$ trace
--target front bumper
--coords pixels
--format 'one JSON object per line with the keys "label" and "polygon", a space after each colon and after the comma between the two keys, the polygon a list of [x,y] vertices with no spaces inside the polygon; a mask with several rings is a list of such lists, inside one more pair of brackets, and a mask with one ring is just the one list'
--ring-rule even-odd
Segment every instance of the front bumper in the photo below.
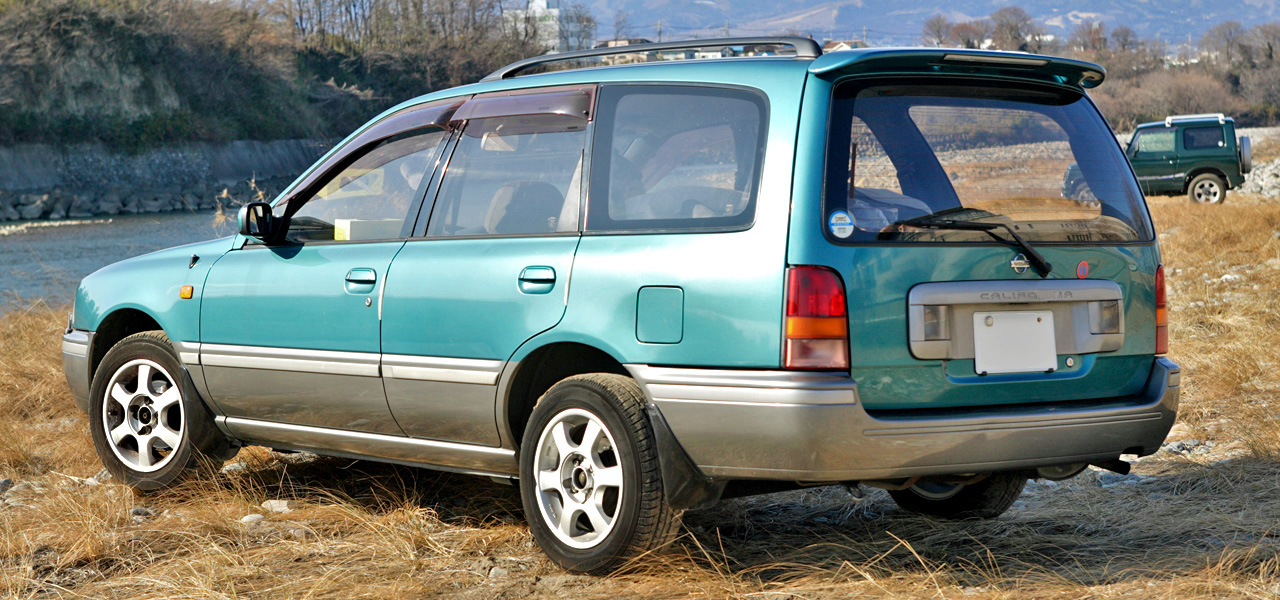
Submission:
{"label": "front bumper", "polygon": [[859,402],[855,382],[847,376],[813,373],[681,369],[628,364],[629,371],[641,383],[648,399],[661,413],[679,444],[707,477],[729,479],[763,479],[812,482],[892,479],[917,476],[988,472],[1110,460],[1127,453],[1148,454],[1156,451],[1174,423],[1179,396],[1180,367],[1166,358],[1156,356],[1148,383],[1138,395],[1094,401],[939,411],[909,411],[869,414]]}
{"label": "front bumper", "polygon": [[90,372],[90,360],[89,353],[93,332],[74,329],[70,329],[63,335],[62,350],[62,357],[65,376],[76,404],[82,411],[88,412],[91,377]]}

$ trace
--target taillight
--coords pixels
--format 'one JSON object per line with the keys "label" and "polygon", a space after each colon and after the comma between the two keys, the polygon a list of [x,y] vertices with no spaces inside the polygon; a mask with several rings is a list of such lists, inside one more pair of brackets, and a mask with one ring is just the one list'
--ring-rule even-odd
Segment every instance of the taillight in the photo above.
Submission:
{"label": "taillight", "polygon": [[1164,354],[1168,352],[1168,321],[1167,298],[1164,269],[1162,265],[1157,268],[1155,279],[1156,326],[1156,354]]}
{"label": "taillight", "polygon": [[844,370],[849,368],[847,310],[843,285],[838,275],[828,268],[816,266],[795,266],[788,269],[786,317],[784,328],[784,367],[788,369]]}

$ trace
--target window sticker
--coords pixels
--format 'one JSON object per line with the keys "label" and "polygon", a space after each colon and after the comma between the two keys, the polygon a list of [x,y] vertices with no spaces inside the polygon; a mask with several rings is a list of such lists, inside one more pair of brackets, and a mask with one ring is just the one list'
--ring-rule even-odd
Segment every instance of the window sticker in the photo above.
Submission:
{"label": "window sticker", "polygon": [[838,238],[844,239],[850,237],[854,230],[853,220],[851,216],[848,212],[841,210],[837,210],[830,215],[829,220],[829,227],[832,234]]}

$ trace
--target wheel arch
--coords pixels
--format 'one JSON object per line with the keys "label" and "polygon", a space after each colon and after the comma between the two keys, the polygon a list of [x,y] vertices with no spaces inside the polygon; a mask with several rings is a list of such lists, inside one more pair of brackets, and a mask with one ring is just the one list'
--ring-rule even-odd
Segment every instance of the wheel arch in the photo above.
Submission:
{"label": "wheel arch", "polygon": [[89,377],[91,382],[101,361],[108,351],[125,337],[145,331],[158,330],[165,331],[156,318],[147,311],[138,307],[127,306],[114,309],[103,318],[94,332],[90,348]]}
{"label": "wheel arch", "polygon": [[1188,172],[1184,180],[1182,194],[1188,193],[1191,182],[1197,177],[1204,174],[1212,174],[1220,178],[1224,183],[1224,192],[1230,189],[1230,183],[1226,175],[1222,170],[1215,167],[1207,166],[1200,167]]}
{"label": "wheel arch", "polygon": [[556,382],[574,375],[603,372],[631,376],[615,353],[601,349],[598,345],[583,341],[556,340],[534,346],[526,344],[508,364],[499,382],[498,401],[496,409],[501,436],[509,440],[512,448],[518,449],[527,422],[538,399]]}

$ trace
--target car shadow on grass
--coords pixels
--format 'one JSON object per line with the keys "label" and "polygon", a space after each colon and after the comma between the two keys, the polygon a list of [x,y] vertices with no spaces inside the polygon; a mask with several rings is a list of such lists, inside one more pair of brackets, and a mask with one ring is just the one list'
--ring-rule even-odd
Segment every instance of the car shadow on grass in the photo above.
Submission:
{"label": "car shadow on grass", "polygon": [[[991,520],[949,521],[916,515],[899,509],[885,491],[872,490],[858,503],[839,487],[829,486],[724,501],[712,508],[685,512],[680,537],[668,552],[637,561],[629,571],[648,573],[691,568],[716,577],[729,577],[759,585],[780,584],[806,578],[834,581],[919,575],[959,586],[1022,586],[1043,583],[1099,586],[1137,578],[1155,578],[1218,567],[1246,575],[1278,559],[1280,532],[1273,532],[1280,509],[1280,462],[1256,458],[1232,458],[1207,465],[1176,458],[1143,467],[1152,474],[1117,479],[1093,469],[1067,482],[1032,482],[1010,512]],[[244,470],[219,479],[228,490],[253,490],[253,497],[285,498],[305,503],[344,502],[375,515],[410,504],[433,510],[442,523],[474,527],[522,525],[526,522],[517,488],[480,477],[347,459],[279,454],[246,460]]]}

